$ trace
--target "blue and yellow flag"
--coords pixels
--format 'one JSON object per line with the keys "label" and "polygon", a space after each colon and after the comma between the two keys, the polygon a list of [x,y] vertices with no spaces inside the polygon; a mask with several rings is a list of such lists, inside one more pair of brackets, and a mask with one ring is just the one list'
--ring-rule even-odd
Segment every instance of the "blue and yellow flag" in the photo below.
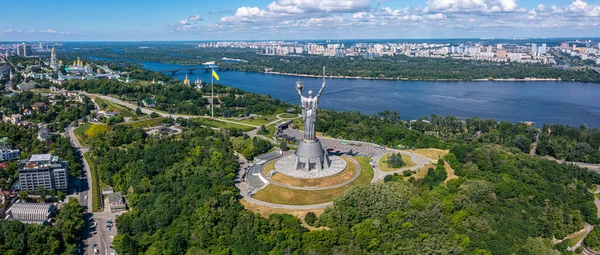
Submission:
{"label": "blue and yellow flag", "polygon": [[213,69],[212,71],[212,75],[218,82],[220,80],[218,75]]}

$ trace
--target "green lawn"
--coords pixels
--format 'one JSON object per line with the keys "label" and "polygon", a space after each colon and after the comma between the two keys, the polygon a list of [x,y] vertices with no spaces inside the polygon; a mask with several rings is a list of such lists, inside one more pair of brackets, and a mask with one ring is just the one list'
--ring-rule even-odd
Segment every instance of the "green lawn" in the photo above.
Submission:
{"label": "green lawn", "polygon": [[380,159],[379,166],[380,170],[386,172],[390,172],[399,170],[416,166],[416,165],[417,164],[412,161],[410,156],[404,154],[400,154],[402,155],[402,160],[404,161],[405,165],[399,168],[393,168],[389,165],[386,163],[390,156],[391,156],[391,152]]}
{"label": "green lawn", "polygon": [[268,132],[268,134],[264,135],[264,136],[268,138],[272,138],[274,135],[276,131],[276,127],[272,125],[271,126],[267,126],[265,127]]}
{"label": "green lawn", "polygon": [[[369,163],[369,157],[352,157],[361,165],[361,174],[357,179],[345,186],[332,189],[314,191],[308,190],[297,190],[284,188],[276,185],[269,185],[255,194],[253,198],[263,201],[280,204],[297,205],[306,205],[330,202],[334,200],[345,191],[355,186],[369,184],[373,178],[374,173]],[[354,164],[354,161],[345,159],[348,164]]]}
{"label": "green lawn", "polygon": [[193,118],[195,119],[191,119],[191,120],[200,124],[200,125],[222,129],[231,128],[237,128],[245,132],[247,132],[253,130],[254,128],[252,127],[241,125],[229,123],[217,120],[218,119],[212,120],[208,118]]}
{"label": "green lawn", "polygon": [[100,197],[101,188],[99,184],[99,179],[95,163],[92,161],[89,152],[84,154],[84,157],[90,167],[90,168],[92,183],[88,184],[90,186],[92,194],[92,212],[101,212],[102,210],[101,204]]}
{"label": "green lawn", "polygon": [[39,93],[46,94],[51,93],[51,90],[50,89],[40,88],[38,89],[36,89],[30,90],[34,93]]}
{"label": "green lawn", "polygon": [[105,107],[102,110],[109,112],[118,112],[121,116],[126,117],[132,117],[136,115],[132,110],[126,107],[101,98],[96,96],[95,101],[100,107]]}
{"label": "green lawn", "polygon": [[298,114],[284,113],[282,114],[280,114],[279,117],[285,119],[291,119],[298,118]]}
{"label": "green lawn", "polygon": [[571,247],[576,245],[584,236],[586,232],[585,231],[576,236],[570,239],[568,239],[568,243]]}
{"label": "green lawn", "polygon": [[102,124],[93,124],[88,122],[80,126],[74,130],[74,132],[77,138],[82,145],[86,145],[88,144],[88,140],[94,137],[107,132],[109,128],[108,125]]}
{"label": "green lawn", "polygon": [[84,134],[91,126],[93,124],[89,123],[84,123],[86,124],[81,125],[74,130],[74,134],[81,144],[85,144],[86,142],[86,138]]}
{"label": "green lawn", "polygon": [[131,122],[127,123],[122,123],[118,125],[128,125],[135,128],[144,128],[153,127],[157,126],[161,124],[164,117],[158,117],[158,118],[142,120],[140,121]]}
{"label": "green lawn", "polygon": [[236,120],[236,118],[224,118],[227,120],[242,123],[251,125],[258,126],[266,125],[276,120],[277,118],[273,115],[266,115],[264,116],[260,116],[253,118],[255,119]]}

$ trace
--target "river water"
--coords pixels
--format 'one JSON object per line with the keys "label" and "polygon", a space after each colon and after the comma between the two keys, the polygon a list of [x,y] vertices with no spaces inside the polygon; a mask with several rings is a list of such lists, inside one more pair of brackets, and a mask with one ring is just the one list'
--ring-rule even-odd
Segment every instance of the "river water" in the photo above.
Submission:
{"label": "river water", "polygon": [[[327,79],[327,86],[320,102],[320,107],[341,111],[357,111],[367,114],[371,114],[385,110],[394,110],[399,112],[402,119],[410,120],[433,114],[448,116],[456,116],[463,119],[470,117],[491,118],[513,122],[524,121],[534,121],[539,127],[544,123],[557,123],[575,125],[586,124],[591,127],[600,127],[600,84],[569,82],[558,82],[546,81],[534,82],[484,81],[480,82],[416,81],[399,81],[348,79]],[[242,89],[251,92],[270,95],[281,100],[296,104],[300,101],[295,90],[295,82],[299,80],[305,83],[305,94],[309,88],[317,92],[321,84],[320,78],[299,77],[269,74],[240,72],[236,71],[219,71],[220,83]],[[155,71],[187,68],[191,66],[144,62],[144,68]],[[209,72],[198,70],[188,76],[192,82],[198,78],[210,84],[211,76]],[[188,72],[180,71],[174,77],[183,80]]]}

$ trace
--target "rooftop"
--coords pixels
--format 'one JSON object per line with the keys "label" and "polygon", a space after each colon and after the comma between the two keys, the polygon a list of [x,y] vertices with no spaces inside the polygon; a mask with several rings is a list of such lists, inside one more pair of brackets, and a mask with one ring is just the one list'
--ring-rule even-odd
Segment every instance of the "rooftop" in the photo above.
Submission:
{"label": "rooftop", "polygon": [[29,161],[31,162],[46,161],[50,161],[52,159],[52,155],[50,154],[35,154],[33,155],[32,155]]}
{"label": "rooftop", "polygon": [[51,166],[51,165],[55,164],[59,165],[61,164],[60,159],[58,156],[53,156],[50,154],[35,154],[30,157],[30,159],[21,161],[20,165],[20,169],[33,169]]}
{"label": "rooftop", "polygon": [[124,203],[122,194],[120,192],[116,192],[114,193],[108,194],[106,195],[108,198],[110,204],[120,204]]}
{"label": "rooftop", "polygon": [[26,212],[42,214],[47,214],[53,209],[54,205],[49,203],[15,203],[10,209],[13,213],[17,213]]}

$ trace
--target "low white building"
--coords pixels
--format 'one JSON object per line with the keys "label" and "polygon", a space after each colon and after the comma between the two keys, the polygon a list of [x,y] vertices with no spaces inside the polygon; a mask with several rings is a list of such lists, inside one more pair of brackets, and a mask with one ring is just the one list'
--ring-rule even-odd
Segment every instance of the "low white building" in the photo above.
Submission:
{"label": "low white building", "polygon": [[29,223],[42,224],[48,220],[56,210],[55,204],[37,203],[15,203],[7,212],[9,219],[16,220],[25,223]]}
{"label": "low white building", "polygon": [[15,150],[4,148],[2,149],[0,149],[0,161],[8,161],[18,159],[20,155],[20,150]]}

